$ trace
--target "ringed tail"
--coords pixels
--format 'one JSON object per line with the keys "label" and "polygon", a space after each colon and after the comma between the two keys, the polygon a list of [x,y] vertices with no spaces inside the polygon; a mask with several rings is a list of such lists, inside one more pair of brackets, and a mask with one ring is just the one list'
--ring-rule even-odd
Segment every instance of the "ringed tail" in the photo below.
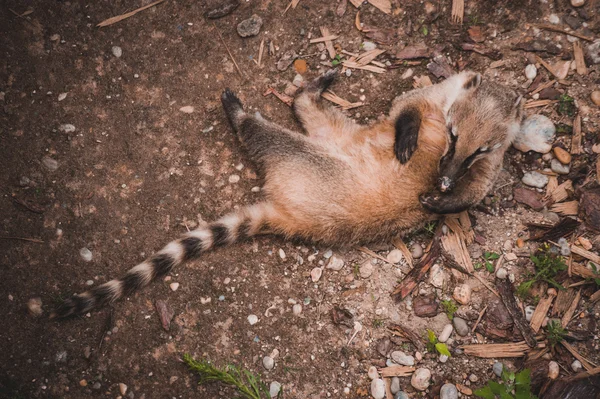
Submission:
{"label": "ringed tail", "polygon": [[273,211],[272,206],[267,203],[258,203],[229,214],[206,226],[198,228],[169,243],[159,251],[131,269],[120,278],[111,280],[88,291],[75,295],[64,301],[51,313],[50,318],[64,318],[83,315],[90,311],[129,295],[146,286],[151,282],[167,275],[175,267],[187,261],[198,258],[204,253],[212,249],[232,244],[260,233],[264,230]]}

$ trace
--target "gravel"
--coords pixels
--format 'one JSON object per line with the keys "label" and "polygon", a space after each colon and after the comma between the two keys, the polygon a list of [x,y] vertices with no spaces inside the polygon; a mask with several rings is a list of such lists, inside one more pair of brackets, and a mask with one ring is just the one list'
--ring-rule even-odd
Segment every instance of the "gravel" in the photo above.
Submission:
{"label": "gravel", "polygon": [[552,144],[556,131],[554,124],[548,117],[538,114],[534,114],[527,118],[523,123],[521,127],[521,130],[517,135],[513,144],[514,147],[523,152],[533,151],[544,154],[549,152],[552,148]]}
{"label": "gravel", "polygon": [[551,170],[556,173],[560,175],[565,175],[569,173],[570,171],[570,166],[562,163],[557,159],[553,159],[551,162]]}
{"label": "gravel", "polygon": [[371,394],[374,399],[384,399],[386,394],[385,383],[382,379],[379,378],[375,379],[371,382]]}
{"label": "gravel", "polygon": [[443,329],[438,338],[439,342],[443,342],[442,343],[446,342],[452,333],[453,329],[453,327],[451,324],[447,324]]}
{"label": "gravel", "polygon": [[262,18],[255,14],[253,14],[249,19],[244,20],[237,25],[237,30],[238,34],[242,37],[249,37],[258,35],[262,26],[263,22]]}
{"label": "gravel", "polygon": [[266,370],[272,370],[274,367],[275,363],[274,359],[269,356],[265,356],[262,360],[263,365]]}
{"label": "gravel", "polygon": [[415,259],[419,259],[423,254],[423,249],[421,245],[417,243],[416,243],[412,245],[410,250],[411,252],[412,257]]}
{"label": "gravel", "polygon": [[493,372],[497,377],[501,377],[503,369],[503,363],[499,362],[495,362],[493,366]]}
{"label": "gravel", "polygon": [[279,393],[280,393],[282,385],[278,381],[274,381],[270,383],[269,391],[270,395],[272,398],[276,398]]}
{"label": "gravel", "polygon": [[46,156],[42,158],[42,165],[49,171],[53,172],[57,170],[58,168],[58,162],[54,159],[48,156]]}
{"label": "gravel", "polygon": [[390,354],[393,361],[398,364],[408,366],[413,366],[415,362],[414,357],[406,354],[404,352],[400,351],[395,351]]}
{"label": "gravel", "polygon": [[117,46],[113,46],[111,50],[112,54],[116,57],[119,58],[122,56],[123,52],[121,47]]}
{"label": "gravel", "polygon": [[248,316],[247,319],[250,325],[255,325],[258,321],[258,317],[256,315],[252,314]]}
{"label": "gravel", "polygon": [[416,389],[420,391],[424,391],[429,387],[431,375],[431,371],[426,368],[418,368],[413,374],[411,378],[411,385]]}

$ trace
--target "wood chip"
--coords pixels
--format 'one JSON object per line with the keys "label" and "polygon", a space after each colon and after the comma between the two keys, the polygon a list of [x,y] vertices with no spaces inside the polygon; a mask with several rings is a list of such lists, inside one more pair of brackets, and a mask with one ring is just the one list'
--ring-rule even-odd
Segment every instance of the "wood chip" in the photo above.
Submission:
{"label": "wood chip", "polygon": [[469,238],[471,243],[474,235],[470,228],[470,221],[468,222],[467,231],[465,231],[460,223],[458,218],[449,216],[447,216],[443,222],[449,229],[448,233],[442,236],[442,245],[445,251],[451,255],[457,263],[469,273],[473,273],[474,269],[470,255],[467,247]]}
{"label": "wood chip", "polygon": [[461,24],[463,23],[464,13],[464,0],[453,0],[452,3],[452,14],[451,21],[456,24]]}
{"label": "wood chip", "polygon": [[571,154],[575,155],[579,155],[583,152],[582,145],[582,135],[581,120],[581,116],[577,115],[574,120],[573,125],[573,131],[571,147]]}
{"label": "wood chip", "polygon": [[596,365],[592,363],[582,356],[565,340],[564,340],[560,342],[576,359],[580,361],[583,367],[588,371],[589,371],[593,370]]}
{"label": "wood chip", "polygon": [[390,14],[392,5],[390,0],[368,0],[368,3],[372,5],[377,8],[383,12],[387,14]]}
{"label": "wood chip", "polygon": [[[553,75],[559,79],[564,79],[563,73],[562,66],[565,64],[561,64],[556,66],[552,66],[540,57],[536,55],[535,56],[536,60],[542,65]],[[568,68],[567,71],[568,73]]]}
{"label": "wood chip", "polygon": [[321,94],[321,96],[331,102],[340,106],[342,109],[346,110],[362,106],[365,103],[361,102],[352,103],[338,96],[333,92],[329,90],[325,92]]}
{"label": "wood chip", "polygon": [[577,72],[580,75],[585,75],[589,72],[585,63],[583,48],[582,47],[581,42],[578,41],[573,43],[574,59],[575,59]]}
{"label": "wood chip", "polygon": [[541,107],[556,103],[559,101],[555,100],[543,99],[545,100],[536,100],[530,101],[525,103],[524,108],[524,109],[528,109]]}
{"label": "wood chip", "polygon": [[336,39],[339,37],[336,35],[331,35],[327,36],[314,39],[311,39],[310,42],[311,44],[323,42],[327,41],[331,41]]}
{"label": "wood chip", "polygon": [[382,49],[373,49],[357,55],[356,62],[361,65],[366,65],[374,61],[375,58],[380,55],[386,52],[386,50]]}
{"label": "wood chip", "polygon": [[596,179],[598,184],[600,184],[600,156],[598,156],[596,160]]}
{"label": "wood chip", "polygon": [[571,245],[571,252],[576,255],[578,255],[587,259],[598,265],[600,265],[600,256],[589,251],[579,247],[575,245]]}
{"label": "wood chip", "polygon": [[357,8],[358,8],[362,5],[363,1],[364,0],[350,0],[351,3]]}
{"label": "wood chip", "polygon": [[[551,312],[551,317],[562,317],[567,310],[570,306],[577,293],[575,289],[568,289],[564,290],[559,290],[558,294]],[[568,280],[562,285],[564,286],[568,285]]]}
{"label": "wood chip", "polygon": [[589,269],[583,265],[579,263],[575,262],[572,262],[571,271],[572,269],[572,274],[579,276],[586,279],[588,278],[592,279],[594,278],[598,278],[598,274],[594,273],[594,271]]}
{"label": "wood chip", "polygon": [[461,347],[466,355],[471,355],[483,358],[502,358],[523,357],[530,349],[526,342],[522,341],[517,343],[489,344],[483,344],[463,345]]}
{"label": "wood chip", "polygon": [[264,49],[264,38],[263,38],[260,45],[259,49],[258,64],[259,68],[262,68],[262,60]]}
{"label": "wood chip", "polygon": [[[331,40],[326,40],[325,42],[326,48],[328,52],[331,59],[334,59],[336,55],[336,52],[334,48],[333,44]],[[328,37],[332,36],[328,28],[323,26],[319,28],[323,37]]]}
{"label": "wood chip", "polygon": [[157,5],[161,3],[166,0],[159,0],[152,3],[127,13],[116,16],[105,20],[96,25],[96,27],[105,27],[114,24],[123,20],[129,18],[142,11]]}
{"label": "wood chip", "polygon": [[387,329],[392,335],[404,338],[411,342],[419,351],[424,351],[425,347],[420,337],[414,331],[407,327],[402,325],[393,325]]}
{"label": "wood chip", "polygon": [[[531,92],[532,95],[540,92],[543,90],[552,86],[557,82],[556,80],[552,80],[538,86],[536,89]],[[541,76],[540,74],[539,76]]]}
{"label": "wood chip", "polygon": [[351,60],[347,60],[343,62],[343,65],[348,68],[365,70],[370,71],[376,73],[385,73],[387,69],[372,65],[362,65],[356,62],[350,61]]}
{"label": "wood chip", "polygon": [[551,198],[551,195],[554,190],[559,186],[557,176],[549,176],[548,179],[548,183],[546,186],[546,193],[544,199],[546,201]]}
{"label": "wood chip", "polygon": [[415,367],[397,365],[395,366],[391,366],[379,369],[381,376],[385,378],[390,377],[404,377],[412,375],[415,370]]}
{"label": "wood chip", "polygon": [[575,37],[588,41],[592,41],[595,39],[592,37],[587,36],[571,31],[567,31],[563,28],[557,26],[544,24],[533,24],[535,25],[531,25],[540,29],[548,30],[556,32],[561,33]]}
{"label": "wood chip", "polygon": [[498,278],[496,285],[501,298],[509,314],[512,318],[516,327],[521,333],[529,347],[535,347],[537,343],[535,338],[535,334],[531,327],[527,322],[523,313],[517,304],[513,292],[514,288],[511,282],[507,279],[499,280]]}
{"label": "wood chip", "polygon": [[397,237],[393,242],[393,244],[397,249],[401,251],[405,259],[411,268],[413,267],[413,261],[412,254],[403,241],[401,237]]}
{"label": "wood chip", "polygon": [[566,328],[573,317],[577,308],[581,295],[581,290],[578,290],[577,293],[570,306],[563,316],[561,322],[563,328]]}
{"label": "wood chip", "polygon": [[550,210],[553,212],[559,213],[566,216],[568,215],[572,216],[576,216],[578,214],[579,208],[579,201],[575,200],[567,202],[565,202],[553,205]]}
{"label": "wood chip", "polygon": [[542,298],[537,305],[533,315],[530,323],[531,327],[536,334],[538,332],[544,320],[547,316],[549,310],[552,303],[556,297],[555,295],[549,295]]}
{"label": "wood chip", "polygon": [[422,88],[430,86],[434,85],[433,84],[431,80],[428,76],[424,75],[426,76],[417,76],[413,77],[414,82],[413,85],[414,88]]}
{"label": "wood chip", "polygon": [[[573,186],[571,180],[567,180],[561,184],[553,189],[546,195],[545,199],[552,199],[552,203],[558,203],[563,201],[569,198],[569,196],[574,192]],[[557,179],[553,175],[550,179]]]}
{"label": "wood chip", "polygon": [[589,301],[592,303],[594,303],[600,300],[600,289],[590,296]]}
{"label": "wood chip", "polygon": [[291,107],[294,99],[292,97],[285,95],[287,94],[280,93],[276,90],[270,87],[263,94],[263,96],[267,96],[271,94],[275,95],[276,97],[287,105]]}

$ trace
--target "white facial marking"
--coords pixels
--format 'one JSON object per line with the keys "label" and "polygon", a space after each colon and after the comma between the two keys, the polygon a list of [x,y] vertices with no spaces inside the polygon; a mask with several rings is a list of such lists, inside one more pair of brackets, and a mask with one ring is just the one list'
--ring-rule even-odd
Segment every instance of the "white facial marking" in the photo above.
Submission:
{"label": "white facial marking", "polygon": [[494,150],[495,150],[501,147],[502,144],[500,143],[495,144],[492,148]]}

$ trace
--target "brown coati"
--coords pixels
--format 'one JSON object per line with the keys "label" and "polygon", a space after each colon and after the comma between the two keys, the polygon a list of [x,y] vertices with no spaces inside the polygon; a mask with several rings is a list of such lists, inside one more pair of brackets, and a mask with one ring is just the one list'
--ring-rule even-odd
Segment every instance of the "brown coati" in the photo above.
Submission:
{"label": "brown coati", "polygon": [[350,245],[388,239],[400,233],[417,227],[437,213],[457,212],[479,202],[492,186],[505,152],[518,128],[520,115],[515,93],[492,83],[481,83],[480,75],[468,72],[458,74],[437,85],[409,92],[395,99],[389,117],[371,126],[361,126],[347,117],[339,110],[322,103],[321,94],[333,81],[335,73],[329,72],[309,84],[294,102],[294,111],[306,131],[306,135],[283,128],[256,115],[246,114],[238,98],[228,89],[222,95],[223,106],[234,130],[264,179],[264,200],[228,215],[208,225],[185,234],[130,270],[125,275],[65,300],[54,312],[54,316],[63,317],[78,315],[132,293],[154,280],[165,276],[176,266],[205,252],[258,234],[273,233],[330,245]]}

